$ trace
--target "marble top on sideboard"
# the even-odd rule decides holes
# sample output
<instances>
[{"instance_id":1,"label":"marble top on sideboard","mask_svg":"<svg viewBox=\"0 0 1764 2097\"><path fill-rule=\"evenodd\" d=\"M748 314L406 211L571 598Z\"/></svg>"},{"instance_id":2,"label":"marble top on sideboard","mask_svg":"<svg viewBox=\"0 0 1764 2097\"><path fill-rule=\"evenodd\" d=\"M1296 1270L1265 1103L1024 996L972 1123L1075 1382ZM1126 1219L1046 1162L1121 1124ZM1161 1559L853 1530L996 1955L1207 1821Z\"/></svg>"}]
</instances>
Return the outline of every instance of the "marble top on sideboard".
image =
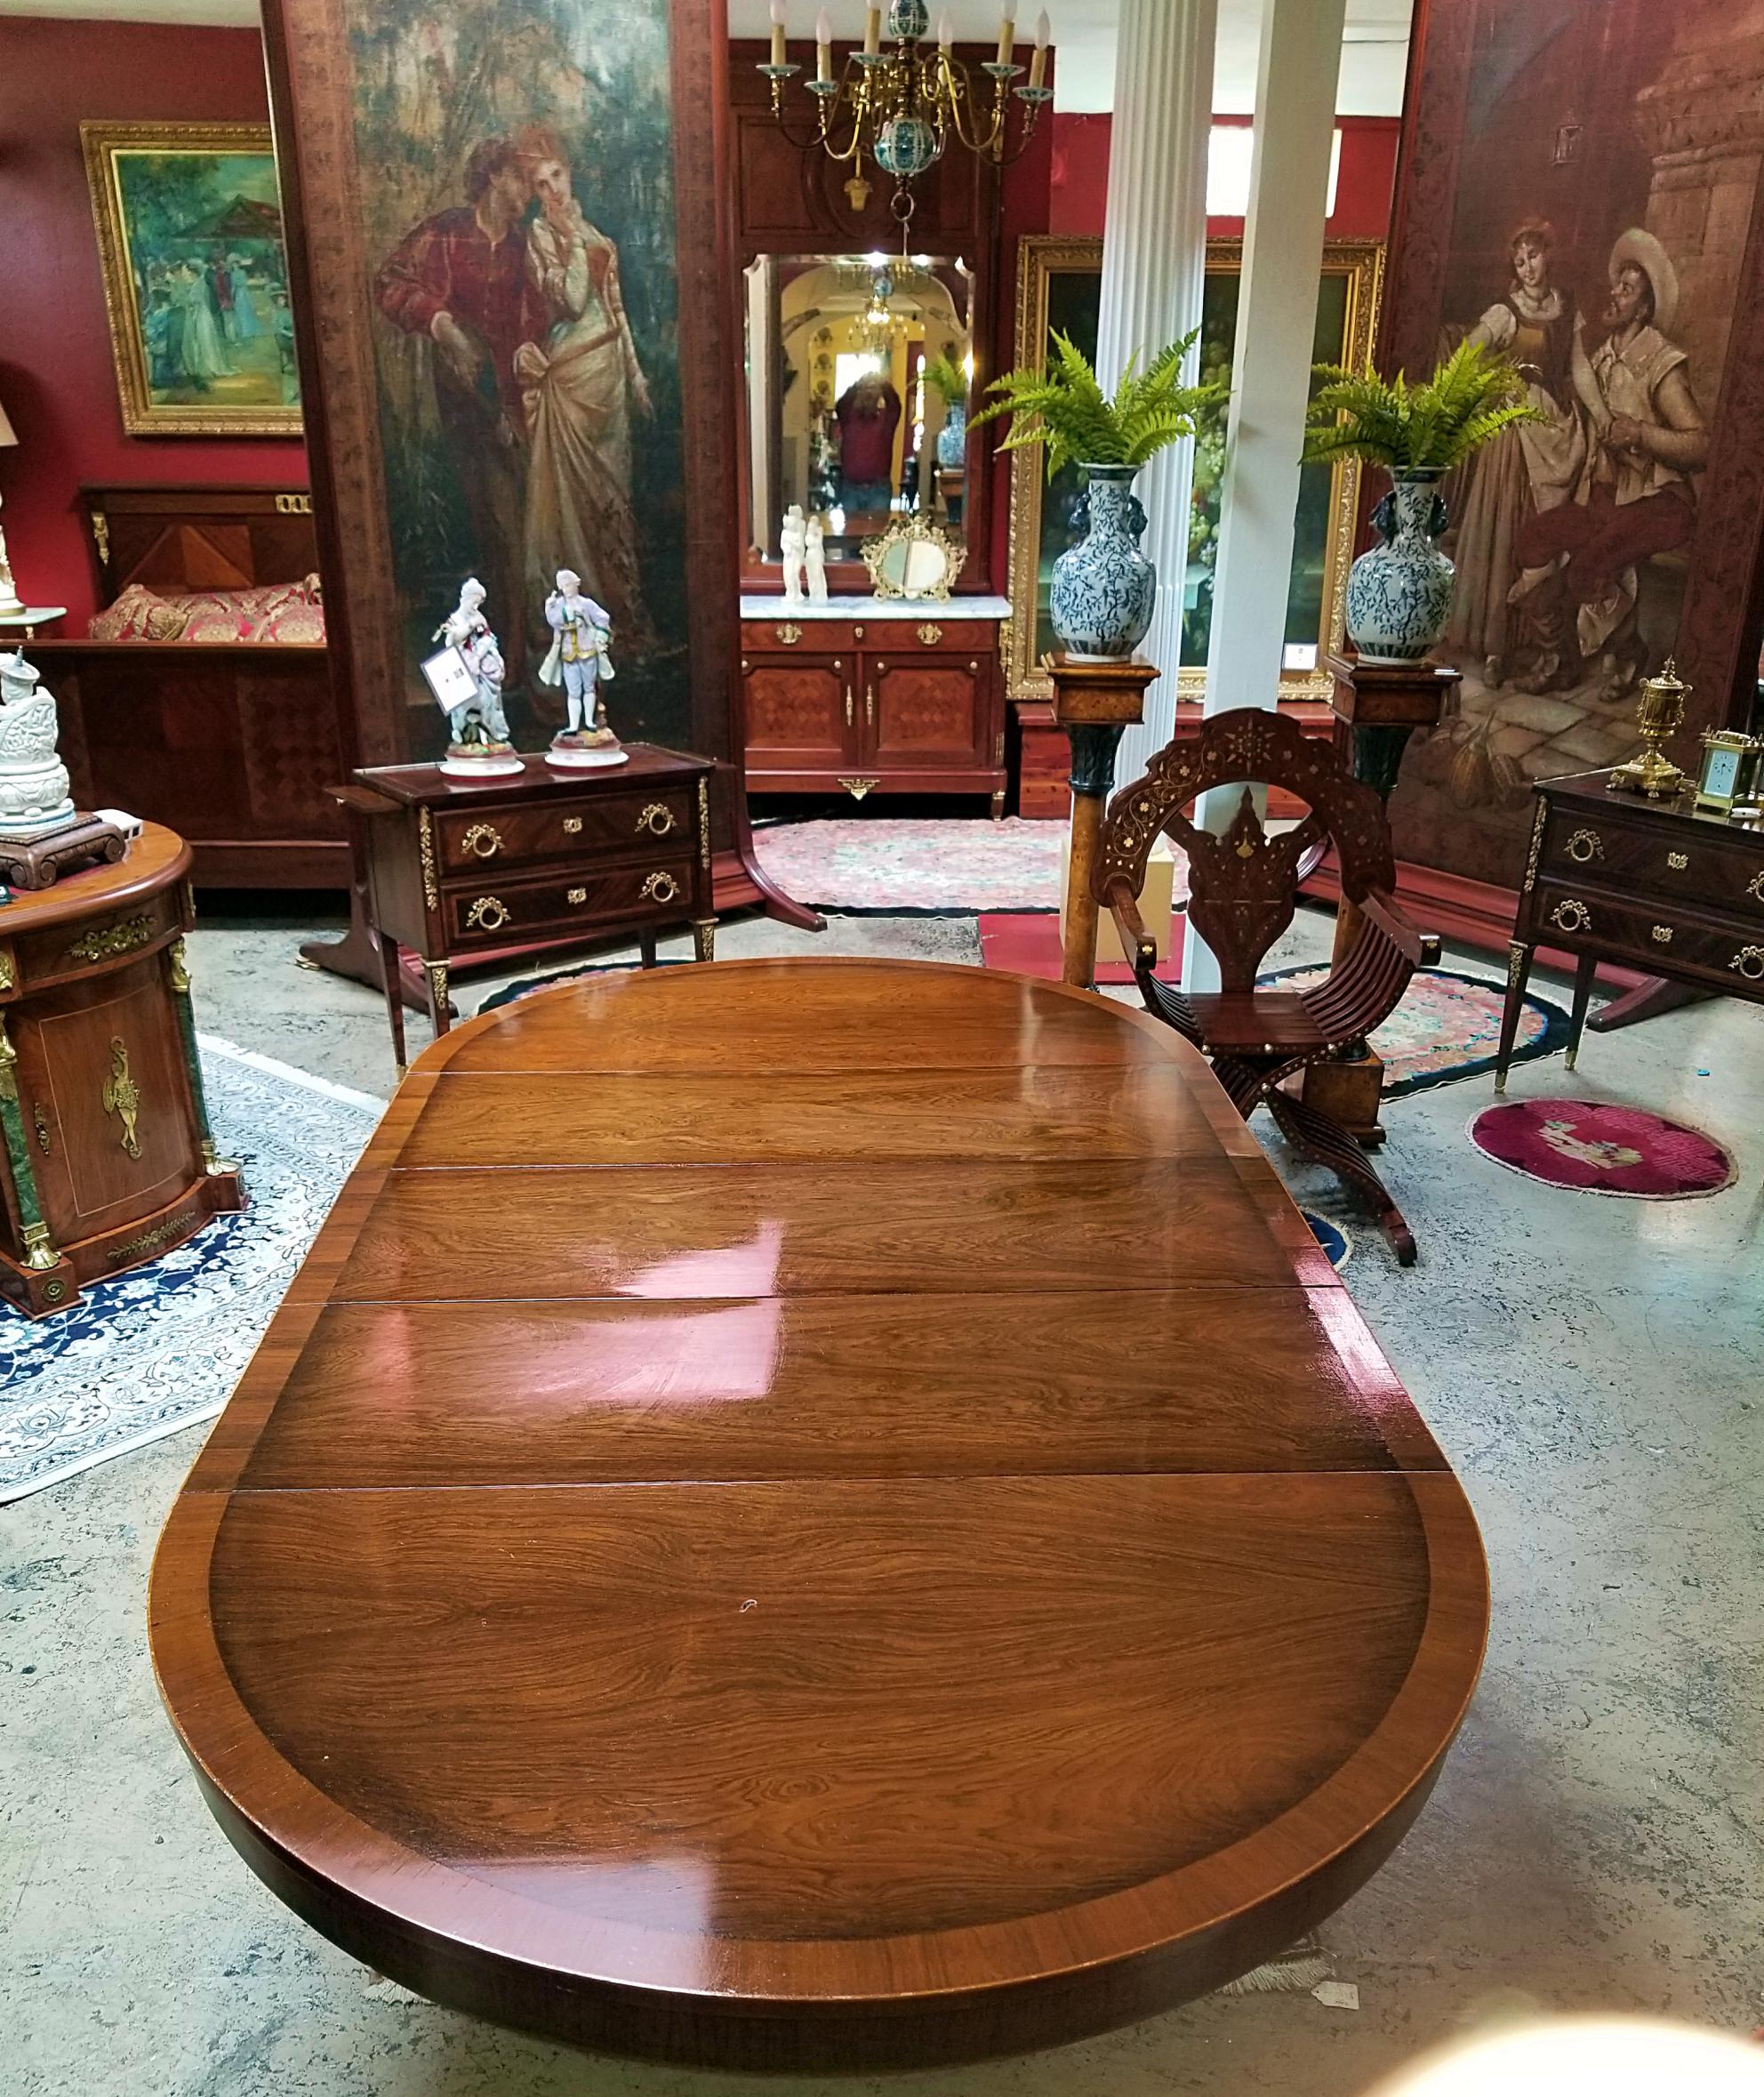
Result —
<instances>
[{"instance_id":1,"label":"marble top on sideboard","mask_svg":"<svg viewBox=\"0 0 1764 2097\"><path fill-rule=\"evenodd\" d=\"M740 602L740 616L746 621L812 621L817 619L919 619L933 615L952 618L1003 621L1012 615L1011 601L1004 596L955 596L946 599L887 599L859 595L830 596L824 601L787 605L782 596L742 594Z\"/></svg>"}]
</instances>

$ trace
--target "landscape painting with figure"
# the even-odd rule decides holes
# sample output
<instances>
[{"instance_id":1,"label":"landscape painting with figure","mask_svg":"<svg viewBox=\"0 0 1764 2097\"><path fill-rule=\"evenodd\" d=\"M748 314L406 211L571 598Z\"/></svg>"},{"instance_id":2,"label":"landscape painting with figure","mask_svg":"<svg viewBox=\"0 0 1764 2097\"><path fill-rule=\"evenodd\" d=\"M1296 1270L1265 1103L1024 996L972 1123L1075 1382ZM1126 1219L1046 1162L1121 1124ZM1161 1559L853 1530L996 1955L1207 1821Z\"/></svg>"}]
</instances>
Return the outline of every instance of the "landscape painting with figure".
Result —
<instances>
[{"instance_id":1,"label":"landscape painting with figure","mask_svg":"<svg viewBox=\"0 0 1764 2097\"><path fill-rule=\"evenodd\" d=\"M1721 440L1719 410L1730 357L1756 354L1733 321L1760 167L1760 141L1749 109L1764 7L1707 0L1669 10L1618 0L1573 0L1543 10L1524 0L1470 0L1477 16L1467 74L1447 88L1423 74L1419 122L1446 125L1438 102L1455 94L1462 111L1460 157L1439 311L1404 317L1410 369L1423 342L1438 356L1468 337L1511 360L1541 420L1511 430L1467 462L1445 486L1451 522L1442 544L1458 569L1452 621L1439 655L1463 671L1457 714L1409 749L1391 810L1399 855L1483 880L1518 885L1536 778L1606 767L1633 753L1637 687L1678 650L1688 577L1721 519L1708 515L1704 482Z\"/></svg>"},{"instance_id":2,"label":"landscape painting with figure","mask_svg":"<svg viewBox=\"0 0 1764 2097\"><path fill-rule=\"evenodd\" d=\"M125 427L133 434L299 434L301 424L293 319L276 165L267 125L85 125L82 126Z\"/></svg>"},{"instance_id":3,"label":"landscape painting with figure","mask_svg":"<svg viewBox=\"0 0 1764 2097\"><path fill-rule=\"evenodd\" d=\"M684 742L689 716L669 35L667 0L470 0L396 13L350 0L356 141L369 256L384 477L410 679L467 575L477 575L507 664L506 701L517 743L549 734L562 719L561 701L535 675L547 645L541 605L563 566L611 617L613 680L605 694L609 719L621 736Z\"/></svg>"}]
</instances>

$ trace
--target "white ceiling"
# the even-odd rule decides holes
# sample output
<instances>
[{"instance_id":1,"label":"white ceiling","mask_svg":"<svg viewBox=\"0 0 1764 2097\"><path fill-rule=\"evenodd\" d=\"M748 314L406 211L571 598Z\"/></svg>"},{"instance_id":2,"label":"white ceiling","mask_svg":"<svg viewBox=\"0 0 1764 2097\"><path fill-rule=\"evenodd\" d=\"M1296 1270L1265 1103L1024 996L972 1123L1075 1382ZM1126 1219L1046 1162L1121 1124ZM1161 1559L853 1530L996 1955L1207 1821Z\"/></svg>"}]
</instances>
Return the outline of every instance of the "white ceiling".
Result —
<instances>
[{"instance_id":1,"label":"white ceiling","mask_svg":"<svg viewBox=\"0 0 1764 2097\"><path fill-rule=\"evenodd\" d=\"M1350 0L1336 110L1343 115L1400 115L1411 0ZM1111 108L1118 0L1047 0L1058 53L1056 108L1073 111L1102 111ZM247 24L258 21L257 0L0 0L0 13L212 24ZM1220 0L1215 106L1220 114L1253 111L1262 0ZM992 40L998 28L999 0L931 0L934 18L946 4L961 41ZM760 36L768 26L768 0L729 0L732 33L744 36ZM861 0L825 0L841 40L861 31ZM789 0L792 35L807 36L820 0ZM1022 34L1041 0L1015 0Z\"/></svg>"}]
</instances>

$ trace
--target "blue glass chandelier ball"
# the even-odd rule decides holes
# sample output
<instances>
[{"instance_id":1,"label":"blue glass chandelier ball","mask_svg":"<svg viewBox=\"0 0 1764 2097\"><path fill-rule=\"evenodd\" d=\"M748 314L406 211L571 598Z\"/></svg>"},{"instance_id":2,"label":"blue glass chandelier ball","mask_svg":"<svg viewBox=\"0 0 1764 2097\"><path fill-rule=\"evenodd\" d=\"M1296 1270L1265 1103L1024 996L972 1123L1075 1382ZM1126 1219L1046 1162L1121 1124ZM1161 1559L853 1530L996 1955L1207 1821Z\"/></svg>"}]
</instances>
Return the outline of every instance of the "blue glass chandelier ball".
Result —
<instances>
[{"instance_id":1,"label":"blue glass chandelier ball","mask_svg":"<svg viewBox=\"0 0 1764 2097\"><path fill-rule=\"evenodd\" d=\"M919 39L926 36L929 28L928 0L890 0L886 20L886 34L890 39Z\"/></svg>"},{"instance_id":2,"label":"blue glass chandelier ball","mask_svg":"<svg viewBox=\"0 0 1764 2097\"><path fill-rule=\"evenodd\" d=\"M917 117L894 117L879 129L873 149L877 163L886 172L897 177L910 177L920 174L931 165L936 155L936 137L932 125Z\"/></svg>"}]
</instances>

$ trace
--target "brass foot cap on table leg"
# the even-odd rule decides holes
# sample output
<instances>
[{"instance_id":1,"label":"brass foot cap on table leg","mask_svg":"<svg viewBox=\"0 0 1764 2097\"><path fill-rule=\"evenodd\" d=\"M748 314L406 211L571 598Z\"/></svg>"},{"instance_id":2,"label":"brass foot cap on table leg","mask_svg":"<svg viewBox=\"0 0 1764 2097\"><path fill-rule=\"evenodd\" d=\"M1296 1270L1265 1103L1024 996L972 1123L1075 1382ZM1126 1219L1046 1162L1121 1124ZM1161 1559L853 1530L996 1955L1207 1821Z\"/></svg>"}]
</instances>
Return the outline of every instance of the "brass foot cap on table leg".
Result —
<instances>
[{"instance_id":1,"label":"brass foot cap on table leg","mask_svg":"<svg viewBox=\"0 0 1764 2097\"><path fill-rule=\"evenodd\" d=\"M1505 1092L1507 1084L1507 1073L1502 1072L1495 1074L1494 1088L1495 1091L1498 1094Z\"/></svg>"},{"instance_id":2,"label":"brass foot cap on table leg","mask_svg":"<svg viewBox=\"0 0 1764 2097\"><path fill-rule=\"evenodd\" d=\"M1565 1069L1571 1072L1576 1067L1577 1057L1577 1048L1570 1048L1565 1053L1564 1061Z\"/></svg>"}]
</instances>

